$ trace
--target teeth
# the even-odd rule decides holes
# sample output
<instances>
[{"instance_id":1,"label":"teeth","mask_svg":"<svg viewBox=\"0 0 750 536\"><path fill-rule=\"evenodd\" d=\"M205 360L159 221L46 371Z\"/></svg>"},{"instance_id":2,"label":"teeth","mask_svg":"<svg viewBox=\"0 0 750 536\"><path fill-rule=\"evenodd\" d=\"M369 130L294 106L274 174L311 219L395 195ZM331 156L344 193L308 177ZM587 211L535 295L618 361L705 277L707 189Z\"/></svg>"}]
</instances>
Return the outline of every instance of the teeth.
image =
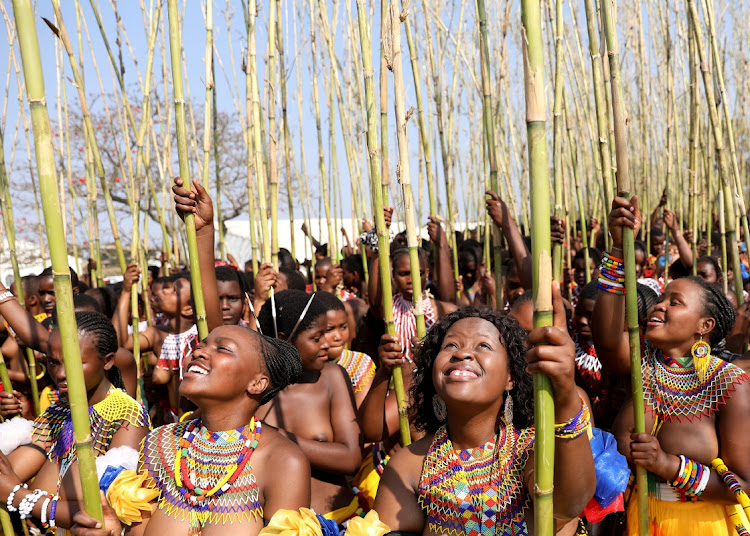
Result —
<instances>
[{"instance_id":1,"label":"teeth","mask_svg":"<svg viewBox=\"0 0 750 536\"><path fill-rule=\"evenodd\" d=\"M196 365L193 365L188 368L187 372L192 372L204 375L207 375L208 373L206 370Z\"/></svg>"},{"instance_id":2,"label":"teeth","mask_svg":"<svg viewBox=\"0 0 750 536\"><path fill-rule=\"evenodd\" d=\"M464 369L455 369L450 372L450 376L457 377L477 377L477 374L472 371Z\"/></svg>"}]
</instances>

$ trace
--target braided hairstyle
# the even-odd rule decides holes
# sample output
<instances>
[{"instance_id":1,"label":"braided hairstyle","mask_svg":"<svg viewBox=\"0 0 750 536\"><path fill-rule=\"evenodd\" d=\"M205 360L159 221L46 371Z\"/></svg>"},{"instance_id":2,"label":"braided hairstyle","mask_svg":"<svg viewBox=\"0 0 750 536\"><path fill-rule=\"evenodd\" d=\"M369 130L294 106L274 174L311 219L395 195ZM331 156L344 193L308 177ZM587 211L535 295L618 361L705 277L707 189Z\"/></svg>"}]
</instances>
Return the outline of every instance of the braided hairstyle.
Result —
<instances>
[{"instance_id":1,"label":"braided hairstyle","mask_svg":"<svg viewBox=\"0 0 750 536\"><path fill-rule=\"evenodd\" d=\"M638 282L636 286L637 292L637 300L638 322L641 327L644 327L648 320L648 314L652 307L657 304L659 299L657 293L649 286Z\"/></svg>"},{"instance_id":2,"label":"braided hairstyle","mask_svg":"<svg viewBox=\"0 0 750 536\"><path fill-rule=\"evenodd\" d=\"M721 285L717 283L709 283L698 276L692 276L685 278L700 286L703 294L703 300L704 314L715 320L715 326L708 334L708 342L712 348L712 353L716 355L720 354L724 349L727 335L730 333L736 319L736 314L733 307L724 293Z\"/></svg>"},{"instance_id":3,"label":"braided hairstyle","mask_svg":"<svg viewBox=\"0 0 750 536\"><path fill-rule=\"evenodd\" d=\"M270 385L262 395L260 402L261 406L274 398L276 394L292 383L296 383L303 371L301 359L297 350L293 345L282 340L270 337L257 333L260 340L260 345L263 357L264 365L270 377Z\"/></svg>"},{"instance_id":4,"label":"braided hairstyle","mask_svg":"<svg viewBox=\"0 0 750 536\"><path fill-rule=\"evenodd\" d=\"M431 402L436 393L432 377L434 363L449 328L458 321L465 318L478 318L488 321L498 329L501 343L506 350L511 377L515 384L510 392L513 402L513 424L518 430L533 425L533 380L531 375L526 372L526 333L512 317L506 316L497 311L472 307L463 307L445 316L430 329L417 353L416 359L417 367L411 392L413 403L413 421L418 429L427 433L434 433L444 422L437 419Z\"/></svg>"},{"instance_id":5,"label":"braided hairstyle","mask_svg":"<svg viewBox=\"0 0 750 536\"><path fill-rule=\"evenodd\" d=\"M310 299L310 295L302 291L296 290L285 290L275 294L274 300L276 304L276 320L278 332L290 336ZM293 344L296 338L322 316L326 316L326 308L317 297L312 301L308 310L296 330L294 339L286 341ZM264 334L274 335L274 327L271 306L272 302L269 298L263 305L258 315L258 319Z\"/></svg>"},{"instance_id":6,"label":"braided hairstyle","mask_svg":"<svg viewBox=\"0 0 750 536\"><path fill-rule=\"evenodd\" d=\"M89 336L101 359L110 354L117 353L119 346L117 338L117 334L110 320L103 314L99 312L87 311L79 311L75 313L79 336ZM107 379L117 388L124 389L125 387L119 369L114 365L110 370L106 371Z\"/></svg>"}]
</instances>

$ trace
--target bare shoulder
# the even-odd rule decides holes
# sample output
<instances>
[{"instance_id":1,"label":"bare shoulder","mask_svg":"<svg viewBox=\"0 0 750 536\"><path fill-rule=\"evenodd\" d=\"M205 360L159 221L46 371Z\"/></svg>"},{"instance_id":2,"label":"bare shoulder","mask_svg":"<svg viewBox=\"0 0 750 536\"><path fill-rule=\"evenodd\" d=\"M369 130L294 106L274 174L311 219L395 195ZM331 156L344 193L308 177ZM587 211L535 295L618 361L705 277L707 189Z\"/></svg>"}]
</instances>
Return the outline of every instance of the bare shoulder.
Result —
<instances>
[{"instance_id":1,"label":"bare shoulder","mask_svg":"<svg viewBox=\"0 0 750 536\"><path fill-rule=\"evenodd\" d=\"M429 434L405 448L402 448L395 452L388 462L386 469L407 476L409 481L417 482L421 473L422 465L432 442L434 434Z\"/></svg>"},{"instance_id":2,"label":"bare shoulder","mask_svg":"<svg viewBox=\"0 0 750 536\"><path fill-rule=\"evenodd\" d=\"M327 362L321 372L321 377L330 387L337 387L341 386L346 387L350 382L348 374L342 366L336 363Z\"/></svg>"},{"instance_id":3,"label":"bare shoulder","mask_svg":"<svg viewBox=\"0 0 750 536\"><path fill-rule=\"evenodd\" d=\"M262 438L256 450L257 462L263 462L264 466L272 467L273 474L284 473L291 473L303 470L309 472L309 462L299 446L284 436L271 426L264 426L262 430Z\"/></svg>"}]
</instances>

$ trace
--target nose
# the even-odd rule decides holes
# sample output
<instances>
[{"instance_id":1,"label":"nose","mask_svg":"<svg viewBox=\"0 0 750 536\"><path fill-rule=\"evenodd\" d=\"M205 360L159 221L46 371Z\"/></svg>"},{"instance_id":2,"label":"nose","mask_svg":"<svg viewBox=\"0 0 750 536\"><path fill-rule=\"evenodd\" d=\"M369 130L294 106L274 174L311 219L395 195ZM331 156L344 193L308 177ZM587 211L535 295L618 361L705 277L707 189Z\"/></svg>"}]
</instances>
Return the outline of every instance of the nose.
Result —
<instances>
[{"instance_id":1,"label":"nose","mask_svg":"<svg viewBox=\"0 0 750 536\"><path fill-rule=\"evenodd\" d=\"M473 354L468 348L460 347L454 350L451 360L456 360L461 361L473 358Z\"/></svg>"},{"instance_id":2,"label":"nose","mask_svg":"<svg viewBox=\"0 0 750 536\"><path fill-rule=\"evenodd\" d=\"M66 376L65 367L63 366L57 366L56 369L55 378L54 378L56 383L59 384L66 381Z\"/></svg>"},{"instance_id":3,"label":"nose","mask_svg":"<svg viewBox=\"0 0 750 536\"><path fill-rule=\"evenodd\" d=\"M230 308L229 305L229 300L225 298L220 300L220 306L222 310L227 310Z\"/></svg>"}]
</instances>

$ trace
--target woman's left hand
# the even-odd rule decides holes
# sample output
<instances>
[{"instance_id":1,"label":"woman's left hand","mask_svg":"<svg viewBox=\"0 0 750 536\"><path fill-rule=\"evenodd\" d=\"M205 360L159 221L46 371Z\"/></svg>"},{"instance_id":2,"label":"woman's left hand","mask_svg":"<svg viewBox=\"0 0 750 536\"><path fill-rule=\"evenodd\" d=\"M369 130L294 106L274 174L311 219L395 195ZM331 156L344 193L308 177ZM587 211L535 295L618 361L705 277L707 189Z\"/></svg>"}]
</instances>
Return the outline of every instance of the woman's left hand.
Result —
<instances>
[{"instance_id":1,"label":"woman's left hand","mask_svg":"<svg viewBox=\"0 0 750 536\"><path fill-rule=\"evenodd\" d=\"M567 331L565 308L561 295L559 283L552 281L553 325L534 329L529 334L527 338L527 344L530 348L527 353L526 358L528 364L527 371L532 374L541 373L547 375L551 381L554 392L555 405L561 409L570 404L580 406L574 379L575 365L575 346Z\"/></svg>"},{"instance_id":2,"label":"woman's left hand","mask_svg":"<svg viewBox=\"0 0 750 536\"><path fill-rule=\"evenodd\" d=\"M631 431L630 455L633 463L644 468L648 471L670 482L675 480L679 471L679 466L680 462L678 457L668 454L663 451L657 438L649 434L643 433L636 433Z\"/></svg>"}]
</instances>

